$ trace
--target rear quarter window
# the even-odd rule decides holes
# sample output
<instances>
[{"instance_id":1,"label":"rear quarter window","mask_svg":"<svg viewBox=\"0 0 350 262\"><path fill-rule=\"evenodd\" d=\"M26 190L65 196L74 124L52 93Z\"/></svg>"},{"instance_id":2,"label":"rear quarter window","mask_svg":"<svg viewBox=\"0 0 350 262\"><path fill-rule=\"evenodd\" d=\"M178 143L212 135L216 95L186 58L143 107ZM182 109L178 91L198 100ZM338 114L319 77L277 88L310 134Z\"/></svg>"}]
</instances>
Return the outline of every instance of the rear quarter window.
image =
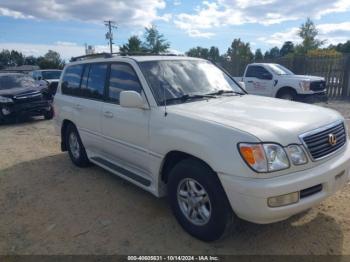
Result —
<instances>
[{"instance_id":1,"label":"rear quarter window","mask_svg":"<svg viewBox=\"0 0 350 262\"><path fill-rule=\"evenodd\" d=\"M66 68L64 75L62 79L62 83L61 87L63 95L64 94L78 96L80 92L79 89L80 89L80 85L81 77L83 70L83 65L73 65Z\"/></svg>"}]
</instances>

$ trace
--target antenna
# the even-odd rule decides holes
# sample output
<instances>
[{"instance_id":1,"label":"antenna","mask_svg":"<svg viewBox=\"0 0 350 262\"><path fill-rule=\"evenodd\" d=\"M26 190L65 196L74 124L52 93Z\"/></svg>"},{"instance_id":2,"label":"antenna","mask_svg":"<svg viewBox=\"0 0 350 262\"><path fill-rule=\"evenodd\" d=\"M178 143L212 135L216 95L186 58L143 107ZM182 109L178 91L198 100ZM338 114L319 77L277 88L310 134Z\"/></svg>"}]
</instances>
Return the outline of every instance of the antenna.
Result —
<instances>
[{"instance_id":1,"label":"antenna","mask_svg":"<svg viewBox=\"0 0 350 262\"><path fill-rule=\"evenodd\" d=\"M168 114L167 111L167 106L166 95L166 91L165 86L162 80L163 93L164 109L165 110L164 114L165 118ZM165 79L165 74L163 69L162 71L163 79ZM160 68L161 70L161 67Z\"/></svg>"}]
</instances>

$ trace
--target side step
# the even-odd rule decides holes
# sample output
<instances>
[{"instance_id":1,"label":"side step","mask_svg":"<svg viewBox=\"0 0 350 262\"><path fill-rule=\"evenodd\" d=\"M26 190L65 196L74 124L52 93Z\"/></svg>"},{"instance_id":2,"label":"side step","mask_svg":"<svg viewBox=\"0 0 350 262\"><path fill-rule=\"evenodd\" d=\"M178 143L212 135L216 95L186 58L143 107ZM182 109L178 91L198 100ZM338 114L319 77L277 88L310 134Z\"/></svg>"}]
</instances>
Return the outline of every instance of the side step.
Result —
<instances>
[{"instance_id":1,"label":"side step","mask_svg":"<svg viewBox=\"0 0 350 262\"><path fill-rule=\"evenodd\" d=\"M137 182L145 186L149 186L151 185L151 181L140 176L113 163L100 157L92 157L91 160L95 161L100 164L109 168L116 172Z\"/></svg>"}]
</instances>

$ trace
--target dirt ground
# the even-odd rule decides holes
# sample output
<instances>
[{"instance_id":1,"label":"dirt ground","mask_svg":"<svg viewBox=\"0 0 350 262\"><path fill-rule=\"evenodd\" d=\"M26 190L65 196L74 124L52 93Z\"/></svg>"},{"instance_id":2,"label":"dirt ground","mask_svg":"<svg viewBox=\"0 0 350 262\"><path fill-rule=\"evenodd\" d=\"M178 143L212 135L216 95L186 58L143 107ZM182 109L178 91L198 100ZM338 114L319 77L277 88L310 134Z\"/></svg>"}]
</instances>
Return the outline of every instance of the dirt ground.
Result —
<instances>
[{"instance_id":1,"label":"dirt ground","mask_svg":"<svg viewBox=\"0 0 350 262\"><path fill-rule=\"evenodd\" d=\"M350 185L318 206L305 213L292 218L286 221L269 225L258 225L242 222L236 233L223 240L212 243L206 243L196 240L183 231L173 217L165 199L158 199L140 189L96 166L84 169L77 168L71 162L66 153L59 152L59 137L55 135L52 121L36 120L27 122L0 126L0 254L350 254ZM346 118L350 118L350 103L333 102L327 106L340 110Z\"/></svg>"}]
</instances>

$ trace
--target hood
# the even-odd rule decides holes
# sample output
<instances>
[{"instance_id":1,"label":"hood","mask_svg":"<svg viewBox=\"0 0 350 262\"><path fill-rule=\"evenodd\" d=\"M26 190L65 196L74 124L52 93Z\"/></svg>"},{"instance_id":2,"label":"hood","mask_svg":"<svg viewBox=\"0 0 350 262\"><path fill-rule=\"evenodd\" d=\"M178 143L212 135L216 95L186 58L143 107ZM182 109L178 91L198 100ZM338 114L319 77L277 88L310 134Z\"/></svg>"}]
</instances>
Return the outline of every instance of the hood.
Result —
<instances>
[{"instance_id":1,"label":"hood","mask_svg":"<svg viewBox=\"0 0 350 262\"><path fill-rule=\"evenodd\" d=\"M281 75L279 76L287 79L292 79L302 80L319 81L323 81L325 80L324 77L315 76L305 75Z\"/></svg>"},{"instance_id":2,"label":"hood","mask_svg":"<svg viewBox=\"0 0 350 262\"><path fill-rule=\"evenodd\" d=\"M28 93L32 93L40 91L39 89L24 87L17 87L19 88L14 88L2 90L0 90L0 96L11 97L18 95L24 95Z\"/></svg>"},{"instance_id":3,"label":"hood","mask_svg":"<svg viewBox=\"0 0 350 262\"><path fill-rule=\"evenodd\" d=\"M343 118L335 111L318 106L272 98L250 95L244 95L242 96L232 96L222 97L201 101L169 106L168 113L173 113L217 123L235 129L250 133L261 141L268 142L276 142L285 146L292 143L300 143L298 136L303 133L326 125Z\"/></svg>"}]
</instances>

